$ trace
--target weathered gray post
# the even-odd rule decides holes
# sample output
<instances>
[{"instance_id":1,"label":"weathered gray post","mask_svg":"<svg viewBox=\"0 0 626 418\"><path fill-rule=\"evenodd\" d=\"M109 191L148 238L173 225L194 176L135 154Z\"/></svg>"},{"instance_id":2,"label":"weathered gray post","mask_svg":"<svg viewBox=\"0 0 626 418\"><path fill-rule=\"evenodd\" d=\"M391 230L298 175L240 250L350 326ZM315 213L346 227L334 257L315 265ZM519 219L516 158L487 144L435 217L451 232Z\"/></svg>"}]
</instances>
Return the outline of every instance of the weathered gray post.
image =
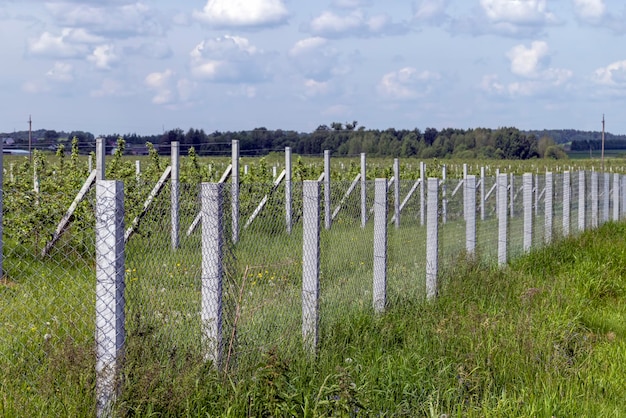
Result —
<instances>
[{"instance_id":1,"label":"weathered gray post","mask_svg":"<svg viewBox=\"0 0 626 418\"><path fill-rule=\"evenodd\" d=\"M586 179L586 175L585 171L579 171L578 192L578 228L579 232L584 231L586 227L585 223L586 217L586 192L585 187Z\"/></svg>"},{"instance_id":2,"label":"weathered gray post","mask_svg":"<svg viewBox=\"0 0 626 418\"><path fill-rule=\"evenodd\" d=\"M498 174L497 177L498 219L499 228L498 229L498 264L501 266L507 264L507 224L508 220L507 213L507 174Z\"/></svg>"},{"instance_id":3,"label":"weathered gray post","mask_svg":"<svg viewBox=\"0 0 626 418\"><path fill-rule=\"evenodd\" d=\"M361 168L361 226L364 228L367 222L367 213L366 190L367 186L366 173L366 154L361 152L361 164L360 162Z\"/></svg>"},{"instance_id":4,"label":"weathered gray post","mask_svg":"<svg viewBox=\"0 0 626 418\"><path fill-rule=\"evenodd\" d=\"M435 178L428 178L427 199L428 199L426 207L427 212L426 229L427 227L426 244L426 293L427 299L432 299L437 296L438 285L437 281L438 277L438 223L439 179Z\"/></svg>"},{"instance_id":5,"label":"weathered gray post","mask_svg":"<svg viewBox=\"0 0 626 418\"><path fill-rule=\"evenodd\" d=\"M399 158L394 158L393 168L395 181L394 184L394 214L395 216L394 220L396 229L400 228L400 167Z\"/></svg>"},{"instance_id":6,"label":"weathered gray post","mask_svg":"<svg viewBox=\"0 0 626 418\"><path fill-rule=\"evenodd\" d=\"M330 150L325 150L324 153L324 209L325 229L330 231L332 224L332 219L331 196L331 185Z\"/></svg>"},{"instance_id":7,"label":"weathered gray post","mask_svg":"<svg viewBox=\"0 0 626 418\"><path fill-rule=\"evenodd\" d=\"M422 227L425 223L425 214L426 196L425 191L426 193L426 166L424 162L420 162L420 224Z\"/></svg>"},{"instance_id":8,"label":"weathered gray post","mask_svg":"<svg viewBox=\"0 0 626 418\"><path fill-rule=\"evenodd\" d=\"M622 196L622 208L621 212L622 214L622 218L626 216L626 175L622 175L620 183L621 183L621 187L622 191L621 190Z\"/></svg>"},{"instance_id":9,"label":"weathered gray post","mask_svg":"<svg viewBox=\"0 0 626 418\"><path fill-rule=\"evenodd\" d=\"M123 182L100 180L96 184L96 308L95 306L96 374L97 416L103 417L112 415L112 408L119 387L118 372L124 355L125 333L125 301L124 297L125 283L124 236L124 201Z\"/></svg>"},{"instance_id":10,"label":"weathered gray post","mask_svg":"<svg viewBox=\"0 0 626 418\"><path fill-rule=\"evenodd\" d=\"M571 199L571 182L570 171L565 171L563 174L563 214L562 219L563 237L568 237L570 233L570 221Z\"/></svg>"},{"instance_id":11,"label":"weathered gray post","mask_svg":"<svg viewBox=\"0 0 626 418\"><path fill-rule=\"evenodd\" d=\"M545 228L544 235L545 243L548 244L552 242L553 216L553 175L550 171L545 174L545 194L544 198L545 206Z\"/></svg>"},{"instance_id":12,"label":"weathered gray post","mask_svg":"<svg viewBox=\"0 0 626 418\"><path fill-rule=\"evenodd\" d=\"M598 194L599 190L598 183L598 173L594 171L591 174L591 198L592 202L591 225L592 228L597 228L598 226L599 198Z\"/></svg>"},{"instance_id":13,"label":"weathered gray post","mask_svg":"<svg viewBox=\"0 0 626 418\"><path fill-rule=\"evenodd\" d=\"M140 160L136 160L135 163L135 176L136 180L139 180L141 175L141 169Z\"/></svg>"},{"instance_id":14,"label":"weathered gray post","mask_svg":"<svg viewBox=\"0 0 626 418\"><path fill-rule=\"evenodd\" d=\"M447 195L446 197L447 187L446 183L447 177L447 168L445 164L442 167L442 180L441 184L442 206L442 223L446 225L447 219Z\"/></svg>"},{"instance_id":15,"label":"weathered gray post","mask_svg":"<svg viewBox=\"0 0 626 418\"><path fill-rule=\"evenodd\" d=\"M468 255L473 257L475 255L476 237L476 176L472 175L467 175L464 181L464 210L466 226L466 251Z\"/></svg>"},{"instance_id":16,"label":"weathered gray post","mask_svg":"<svg viewBox=\"0 0 626 418\"><path fill-rule=\"evenodd\" d=\"M620 205L620 175L614 172L613 179L613 221L619 221Z\"/></svg>"},{"instance_id":17,"label":"weathered gray post","mask_svg":"<svg viewBox=\"0 0 626 418\"><path fill-rule=\"evenodd\" d=\"M202 223L202 245L201 294L201 321L207 358L212 361L214 368L219 369L221 365L223 349L222 340L222 319L223 255L223 204L222 183L202 183L200 194Z\"/></svg>"},{"instance_id":18,"label":"weathered gray post","mask_svg":"<svg viewBox=\"0 0 626 418\"><path fill-rule=\"evenodd\" d=\"M535 185L534 189L535 203L535 216L539 216L539 210L540 190L540 184L539 175L535 173L535 180L534 185Z\"/></svg>"},{"instance_id":19,"label":"weathered gray post","mask_svg":"<svg viewBox=\"0 0 626 418\"><path fill-rule=\"evenodd\" d=\"M103 138L96 138L96 180L105 180L105 159L106 155L105 148L105 142Z\"/></svg>"},{"instance_id":20,"label":"weathered gray post","mask_svg":"<svg viewBox=\"0 0 626 418\"><path fill-rule=\"evenodd\" d=\"M512 172L510 175L510 184L509 188L510 198L510 217L513 218L515 214L514 211L515 190L514 187L515 182L514 179L514 175Z\"/></svg>"},{"instance_id":21,"label":"weathered gray post","mask_svg":"<svg viewBox=\"0 0 626 418\"><path fill-rule=\"evenodd\" d=\"M376 178L375 183L374 224L374 248L373 271L374 275L373 280L373 305L375 313L380 313L384 312L386 304L387 272L387 178Z\"/></svg>"},{"instance_id":22,"label":"weathered gray post","mask_svg":"<svg viewBox=\"0 0 626 418\"><path fill-rule=\"evenodd\" d=\"M315 352L318 343L319 323L320 261L320 191L319 182L312 180L304 180L303 185L303 262L302 267L303 271L302 300L302 331L304 348L311 353Z\"/></svg>"},{"instance_id":23,"label":"weathered gray post","mask_svg":"<svg viewBox=\"0 0 626 418\"><path fill-rule=\"evenodd\" d=\"M480 175L481 178L480 183L480 212L481 220L485 221L485 168L481 166Z\"/></svg>"},{"instance_id":24,"label":"weathered gray post","mask_svg":"<svg viewBox=\"0 0 626 418\"><path fill-rule=\"evenodd\" d=\"M231 144L231 205L232 239L232 243L237 243L239 236L239 140L233 140Z\"/></svg>"},{"instance_id":25,"label":"weathered gray post","mask_svg":"<svg viewBox=\"0 0 626 418\"><path fill-rule=\"evenodd\" d=\"M523 232L523 246L524 252L529 252L532 246L532 231L533 227L532 222L533 216L533 212L532 208L533 204L533 173L524 173L522 178L523 186Z\"/></svg>"},{"instance_id":26,"label":"weathered gray post","mask_svg":"<svg viewBox=\"0 0 626 418\"><path fill-rule=\"evenodd\" d=\"M180 149L178 140L171 142L171 241L172 249L178 249L180 240L179 235L180 226L179 213L180 186L179 181L179 151Z\"/></svg>"},{"instance_id":27,"label":"weathered gray post","mask_svg":"<svg viewBox=\"0 0 626 418\"><path fill-rule=\"evenodd\" d=\"M291 147L286 147L285 151L285 213L286 229L288 234L291 234L292 226L292 160Z\"/></svg>"},{"instance_id":28,"label":"weathered gray post","mask_svg":"<svg viewBox=\"0 0 626 418\"><path fill-rule=\"evenodd\" d=\"M606 172L604 173L603 192L603 202L602 219L602 223L608 222L609 218L609 213L610 191L610 173Z\"/></svg>"}]
</instances>

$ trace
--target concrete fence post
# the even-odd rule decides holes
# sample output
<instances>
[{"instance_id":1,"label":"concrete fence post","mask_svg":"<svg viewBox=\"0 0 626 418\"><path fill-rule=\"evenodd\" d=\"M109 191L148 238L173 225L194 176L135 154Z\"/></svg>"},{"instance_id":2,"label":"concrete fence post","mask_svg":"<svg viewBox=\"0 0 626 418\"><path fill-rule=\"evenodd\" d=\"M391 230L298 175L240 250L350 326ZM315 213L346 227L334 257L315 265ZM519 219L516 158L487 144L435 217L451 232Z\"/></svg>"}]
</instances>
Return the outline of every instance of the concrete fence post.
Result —
<instances>
[{"instance_id":1,"label":"concrete fence post","mask_svg":"<svg viewBox=\"0 0 626 418\"><path fill-rule=\"evenodd\" d=\"M105 180L105 168L106 146L105 142L103 138L96 138L96 180Z\"/></svg>"},{"instance_id":2,"label":"concrete fence post","mask_svg":"<svg viewBox=\"0 0 626 418\"><path fill-rule=\"evenodd\" d=\"M550 171L545 174L545 193L544 197L545 207L545 224L544 239L546 244L550 244L552 241L553 217L553 175Z\"/></svg>"},{"instance_id":3,"label":"concrete fence post","mask_svg":"<svg viewBox=\"0 0 626 418\"><path fill-rule=\"evenodd\" d=\"M507 212L507 174L497 174L498 222L498 264L501 266L507 264L507 225L508 221Z\"/></svg>"},{"instance_id":4,"label":"concrete fence post","mask_svg":"<svg viewBox=\"0 0 626 418\"><path fill-rule=\"evenodd\" d=\"M613 179L613 193L612 197L613 203L613 221L618 221L620 212L620 175L614 172Z\"/></svg>"},{"instance_id":5,"label":"concrete fence post","mask_svg":"<svg viewBox=\"0 0 626 418\"><path fill-rule=\"evenodd\" d=\"M222 320L223 254L223 194L222 183L202 183L200 193L202 225L201 249L202 253L201 284L201 320L205 347L208 360L212 361L213 367L217 369L221 367L223 349Z\"/></svg>"},{"instance_id":6,"label":"concrete fence post","mask_svg":"<svg viewBox=\"0 0 626 418\"><path fill-rule=\"evenodd\" d=\"M626 175L621 175L621 197L622 195L621 202L621 218L622 218L626 217Z\"/></svg>"},{"instance_id":7,"label":"concrete fence post","mask_svg":"<svg viewBox=\"0 0 626 418\"><path fill-rule=\"evenodd\" d=\"M364 228L367 222L367 203L366 199L367 195L367 190L366 167L366 156L365 152L360 154L361 160L360 158L361 174L361 227Z\"/></svg>"},{"instance_id":8,"label":"concrete fence post","mask_svg":"<svg viewBox=\"0 0 626 418\"><path fill-rule=\"evenodd\" d=\"M480 185L480 213L481 221L485 221L485 179L486 181L485 172L485 168L481 166L480 173L480 178L481 176Z\"/></svg>"},{"instance_id":9,"label":"concrete fence post","mask_svg":"<svg viewBox=\"0 0 626 418\"><path fill-rule=\"evenodd\" d=\"M319 306L320 284L320 192L319 182L312 180L305 180L303 184L303 257L302 272L303 276L302 293L302 336L305 350L313 354L316 350L319 338Z\"/></svg>"},{"instance_id":10,"label":"concrete fence post","mask_svg":"<svg viewBox=\"0 0 626 418\"><path fill-rule=\"evenodd\" d=\"M380 313L384 312L386 304L387 274L387 207L388 203L387 192L388 186L386 178L377 178L375 181L374 224L374 248L373 271L374 275L373 280L373 305L375 313Z\"/></svg>"},{"instance_id":11,"label":"concrete fence post","mask_svg":"<svg viewBox=\"0 0 626 418\"><path fill-rule=\"evenodd\" d=\"M585 171L579 171L578 190L578 228L579 232L585 231L586 226L586 189L585 185L586 181L586 175Z\"/></svg>"},{"instance_id":12,"label":"concrete fence post","mask_svg":"<svg viewBox=\"0 0 626 418\"><path fill-rule=\"evenodd\" d=\"M591 228L598 228L599 214L599 199L598 192L599 194L598 175L594 170L591 174Z\"/></svg>"},{"instance_id":13,"label":"concrete fence post","mask_svg":"<svg viewBox=\"0 0 626 418\"><path fill-rule=\"evenodd\" d=\"M472 257L475 255L476 239L476 176L472 175L467 175L464 181L464 209L466 228L466 251L468 255Z\"/></svg>"},{"instance_id":14,"label":"concrete fence post","mask_svg":"<svg viewBox=\"0 0 626 418\"><path fill-rule=\"evenodd\" d=\"M395 227L397 230L400 226L400 167L399 158L394 158L393 168L395 181L394 182L394 219Z\"/></svg>"},{"instance_id":15,"label":"concrete fence post","mask_svg":"<svg viewBox=\"0 0 626 418\"><path fill-rule=\"evenodd\" d=\"M524 173L522 178L523 186L523 248L524 252L529 252L532 246L533 216L533 173Z\"/></svg>"},{"instance_id":16,"label":"concrete fence post","mask_svg":"<svg viewBox=\"0 0 626 418\"><path fill-rule=\"evenodd\" d=\"M442 177L441 186L442 218L442 223L445 224L447 223L447 183L446 185L447 179L447 168L445 164L442 167Z\"/></svg>"},{"instance_id":17,"label":"concrete fence post","mask_svg":"<svg viewBox=\"0 0 626 418\"><path fill-rule=\"evenodd\" d=\"M288 234L291 234L292 228L292 185L292 155L290 147L286 147L285 151L285 214L286 230Z\"/></svg>"},{"instance_id":18,"label":"concrete fence post","mask_svg":"<svg viewBox=\"0 0 626 418\"><path fill-rule=\"evenodd\" d=\"M125 334L125 304L124 293L125 289L124 228L124 195L123 182L101 180L96 182L96 226L95 230L96 258L96 328L95 332L96 348L96 383L97 417L107 417L112 415L112 407L119 389L118 372L124 356Z\"/></svg>"},{"instance_id":19,"label":"concrete fence post","mask_svg":"<svg viewBox=\"0 0 626 418\"><path fill-rule=\"evenodd\" d=\"M331 161L330 150L325 150L324 153L324 210L325 230L331 230L332 220L331 193Z\"/></svg>"},{"instance_id":20,"label":"concrete fence post","mask_svg":"<svg viewBox=\"0 0 626 418\"><path fill-rule=\"evenodd\" d=\"M422 161L420 164L420 225L424 227L425 221L425 217L426 195L426 164Z\"/></svg>"},{"instance_id":21,"label":"concrete fence post","mask_svg":"<svg viewBox=\"0 0 626 418\"><path fill-rule=\"evenodd\" d=\"M608 222L609 218L610 193L610 173L605 172L603 176L604 181L603 182L603 200L602 198L603 205L602 216L601 221L602 219L602 224Z\"/></svg>"},{"instance_id":22,"label":"concrete fence post","mask_svg":"<svg viewBox=\"0 0 626 418\"><path fill-rule=\"evenodd\" d=\"M180 185L179 180L179 154L180 148L178 140L171 142L171 241L172 249L177 249L180 243L179 232L180 225L179 214Z\"/></svg>"},{"instance_id":23,"label":"concrete fence post","mask_svg":"<svg viewBox=\"0 0 626 418\"><path fill-rule=\"evenodd\" d=\"M426 208L427 214L426 225L427 231L426 240L426 295L427 299L432 299L437 296L438 286L438 240L439 236L438 232L439 190L439 179L435 178L428 178L427 191L427 201Z\"/></svg>"},{"instance_id":24,"label":"concrete fence post","mask_svg":"<svg viewBox=\"0 0 626 418\"><path fill-rule=\"evenodd\" d=\"M515 195L515 177L513 173L511 173L510 176L509 194L510 194L510 216L512 219L515 215L514 207Z\"/></svg>"},{"instance_id":25,"label":"concrete fence post","mask_svg":"<svg viewBox=\"0 0 626 418\"><path fill-rule=\"evenodd\" d=\"M3 190L4 192L3 183L3 176L4 172L3 165L3 141L0 140L0 277L4 277L3 262L3 237L4 239L3 232Z\"/></svg>"},{"instance_id":26,"label":"concrete fence post","mask_svg":"<svg viewBox=\"0 0 626 418\"><path fill-rule=\"evenodd\" d=\"M563 204L562 209L563 213L562 218L562 230L563 237L568 237L570 233L570 222L571 200L571 178L570 171L565 171L563 174Z\"/></svg>"},{"instance_id":27,"label":"concrete fence post","mask_svg":"<svg viewBox=\"0 0 626 418\"><path fill-rule=\"evenodd\" d=\"M239 173L239 140L233 140L231 143L231 211L232 233L232 242L237 243L239 239L239 186L240 182Z\"/></svg>"}]
</instances>

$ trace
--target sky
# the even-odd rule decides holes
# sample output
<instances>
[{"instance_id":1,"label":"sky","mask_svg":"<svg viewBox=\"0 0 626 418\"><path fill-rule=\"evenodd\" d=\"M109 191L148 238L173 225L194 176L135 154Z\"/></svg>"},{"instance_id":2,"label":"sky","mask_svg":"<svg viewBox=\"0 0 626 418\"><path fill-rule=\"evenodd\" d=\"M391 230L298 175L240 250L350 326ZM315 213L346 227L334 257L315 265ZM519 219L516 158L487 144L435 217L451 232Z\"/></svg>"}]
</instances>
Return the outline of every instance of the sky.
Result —
<instances>
[{"instance_id":1,"label":"sky","mask_svg":"<svg viewBox=\"0 0 626 418\"><path fill-rule=\"evenodd\" d=\"M604 114L607 132L626 135L626 3L619 0L131 0L0 0L0 86L3 105L0 114L0 132L28 130L28 119L32 116L33 129L82 130L97 134L159 134L170 129L245 130L261 127L309 132L324 124L354 122L369 129L492 128L511 126L526 130L556 129L601 130Z\"/></svg>"}]
</instances>

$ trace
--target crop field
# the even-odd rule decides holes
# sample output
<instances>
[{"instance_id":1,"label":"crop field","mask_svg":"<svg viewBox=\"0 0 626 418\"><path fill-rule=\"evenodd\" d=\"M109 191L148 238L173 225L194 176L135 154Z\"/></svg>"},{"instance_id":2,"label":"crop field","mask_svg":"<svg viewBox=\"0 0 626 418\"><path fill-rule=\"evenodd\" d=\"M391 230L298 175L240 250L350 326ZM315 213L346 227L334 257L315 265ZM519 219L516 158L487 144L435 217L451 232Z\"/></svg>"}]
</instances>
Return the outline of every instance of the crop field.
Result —
<instances>
[{"instance_id":1,"label":"crop field","mask_svg":"<svg viewBox=\"0 0 626 418\"><path fill-rule=\"evenodd\" d=\"M560 284L519 283L496 272L497 228L494 197L488 201L486 219L477 224L479 261L465 259L465 230L461 194L450 195L462 177L464 161L426 161L428 177L440 177L445 164L448 177L446 221L440 220L439 250L442 269L442 302L430 304L424 299L426 228L421 225L417 194L405 207L399 228L388 225L388 315L376 317L372 310L373 221L361 228L360 197L356 192L345 199L331 229L321 231L320 348L315 360L302 349L301 322L302 239L301 180L318 179L323 170L322 159L309 156L293 160L294 223L290 233L286 232L282 183L271 194L274 166L279 173L284 167L284 155L241 159L241 225L247 221L265 195L270 197L262 212L240 234L239 243L230 243L230 206L228 181L224 190L224 300L224 361L220 373L205 362L199 313L201 302L201 238L199 229L186 234L199 210L198 183L219 180L231 159L187 156L181 158L180 244L172 249L169 187L154 200L126 246L126 350L116 414L143 416L269 416L371 415L406 416L454 413L477 416L520 415L572 411L581 392L564 371L541 378L548 394L529 386L532 409L514 384L516 376L505 376L506 344L496 333L505 331L507 314L494 302L503 299L485 282L509 279L516 290L536 284L547 293L558 291ZM95 331L94 190L79 204L66 231L47 255L41 253L89 173L86 157L35 155L32 163L23 157L4 157L3 277L0 287L0 367L7 376L0 382L0 416L56 415L82 416L95 414L95 359L93 338ZM154 154L140 158L139 174L134 158L118 155L107 158L107 178L124 180L126 227L141 213L147 196L169 162L168 158ZM478 175L484 166L491 187L496 170L513 174L597 170L600 161L532 161L468 161L467 173ZM584 361L604 363L605 358L592 358L579 334L588 334L584 324L558 308L544 326L558 322L559 341L572 359L571 373L583 372ZM360 169L360 158L332 159L332 206L337 208ZM513 207L517 215L510 219L509 256L523 259L521 206ZM368 209L373 205L373 178L392 176L392 160L368 159ZM418 160L401 161L401 198L406 195L420 176ZM536 347L529 347L528 356L543 355L555 336L541 326ZM623 347L623 331L597 318L606 331L594 331L597 342L613 331L613 341ZM618 404L596 405L590 392L584 392L585 405L593 412L617 412ZM516 366L524 383L535 370L523 353L510 352L525 363ZM543 210L536 213L533 239L538 248L543 246ZM607 277L606 290L614 297L622 296L623 282ZM554 236L560 239L562 220L558 198L555 202ZM521 315L507 332L517 339L525 326ZM607 171L626 173L620 159L608 159ZM608 399L624 379L616 377L606 383ZM548 397L561 383L567 402ZM576 232L577 202L572 198L571 229ZM463 312L483 327L471 332ZM455 336L454 321L459 332L467 332L467 346ZM471 281L493 298L481 300ZM544 374L560 360L553 355L545 365ZM623 358L615 349L606 346L607 355ZM557 243L560 256L567 258L567 248ZM547 265L537 264L545 281ZM502 294L515 293L502 285ZM395 203L390 192L388 208Z\"/></svg>"}]
</instances>

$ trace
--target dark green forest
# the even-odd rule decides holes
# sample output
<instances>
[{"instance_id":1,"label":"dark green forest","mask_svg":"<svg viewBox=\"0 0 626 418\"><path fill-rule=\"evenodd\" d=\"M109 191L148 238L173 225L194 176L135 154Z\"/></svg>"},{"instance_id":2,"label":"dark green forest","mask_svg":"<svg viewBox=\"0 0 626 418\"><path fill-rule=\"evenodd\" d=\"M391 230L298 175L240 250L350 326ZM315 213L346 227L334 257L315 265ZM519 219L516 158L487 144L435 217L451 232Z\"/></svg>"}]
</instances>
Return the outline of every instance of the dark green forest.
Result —
<instances>
[{"instance_id":1,"label":"dark green forest","mask_svg":"<svg viewBox=\"0 0 626 418\"><path fill-rule=\"evenodd\" d=\"M503 159L566 158L565 148L577 151L599 150L601 146L601 133L571 130L522 131L514 127L461 129L449 128L438 130L434 128L418 129L367 129L354 121L350 123L333 122L329 125L321 125L313 131L306 133L289 130L258 128L248 131L215 131L209 134L202 129L191 128L186 131L176 128L157 135L119 134L99 135L106 140L107 152L115 148L119 137L126 141L125 153L139 155L147 153L146 143L152 143L161 154L168 155L171 142L179 141L183 155L192 147L199 156L229 155L232 140L239 140L241 155L253 156L282 151L288 145L294 153L301 155L319 155L329 149L334 156L351 156L364 152L371 156L380 156L432 158L458 158L462 159L483 158ZM61 143L69 150L69 141L77 137L80 153L89 153L95 150L95 137L92 133L81 131L57 131L44 129L31 132L31 146L36 149L56 151ZM27 149L29 141L29 133L25 131L0 134L5 143L4 149ZM626 136L606 133L605 149L626 149Z\"/></svg>"}]
</instances>

